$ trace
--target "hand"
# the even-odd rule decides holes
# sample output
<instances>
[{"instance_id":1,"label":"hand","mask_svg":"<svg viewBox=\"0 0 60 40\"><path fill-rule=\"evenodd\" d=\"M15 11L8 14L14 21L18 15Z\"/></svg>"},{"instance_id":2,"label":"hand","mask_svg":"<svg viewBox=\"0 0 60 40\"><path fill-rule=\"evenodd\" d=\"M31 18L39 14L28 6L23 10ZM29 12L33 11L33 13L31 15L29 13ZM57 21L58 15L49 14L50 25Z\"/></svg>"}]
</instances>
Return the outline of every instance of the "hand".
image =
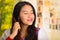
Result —
<instances>
[{"instance_id":1,"label":"hand","mask_svg":"<svg viewBox=\"0 0 60 40\"><path fill-rule=\"evenodd\" d=\"M17 34L19 29L20 31L21 28L19 22L15 22L14 24L12 33L9 37L13 39L14 39L14 38Z\"/></svg>"}]
</instances>

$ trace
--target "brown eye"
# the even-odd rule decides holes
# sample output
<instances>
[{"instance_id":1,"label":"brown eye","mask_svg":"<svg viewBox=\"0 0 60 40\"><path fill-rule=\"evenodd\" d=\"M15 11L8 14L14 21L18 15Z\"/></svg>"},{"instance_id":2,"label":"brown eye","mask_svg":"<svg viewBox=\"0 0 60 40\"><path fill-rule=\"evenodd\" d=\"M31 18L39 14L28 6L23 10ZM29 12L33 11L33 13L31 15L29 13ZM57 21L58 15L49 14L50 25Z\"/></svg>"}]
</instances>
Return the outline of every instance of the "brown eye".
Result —
<instances>
[{"instance_id":1,"label":"brown eye","mask_svg":"<svg viewBox=\"0 0 60 40\"><path fill-rule=\"evenodd\" d=\"M34 14L33 10L32 9L31 14Z\"/></svg>"},{"instance_id":2,"label":"brown eye","mask_svg":"<svg viewBox=\"0 0 60 40\"><path fill-rule=\"evenodd\" d=\"M25 15L29 13L24 13Z\"/></svg>"}]
</instances>

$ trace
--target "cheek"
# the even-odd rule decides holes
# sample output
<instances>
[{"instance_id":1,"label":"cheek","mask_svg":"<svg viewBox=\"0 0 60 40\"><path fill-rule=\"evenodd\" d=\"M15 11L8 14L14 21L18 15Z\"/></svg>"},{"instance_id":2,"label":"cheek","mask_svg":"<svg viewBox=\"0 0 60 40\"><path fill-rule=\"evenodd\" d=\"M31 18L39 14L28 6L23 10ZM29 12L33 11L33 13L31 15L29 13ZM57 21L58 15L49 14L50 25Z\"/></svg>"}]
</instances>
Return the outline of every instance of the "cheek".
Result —
<instances>
[{"instance_id":1,"label":"cheek","mask_svg":"<svg viewBox=\"0 0 60 40\"><path fill-rule=\"evenodd\" d=\"M26 22L27 18L27 16L21 16L21 20L24 24Z\"/></svg>"},{"instance_id":2,"label":"cheek","mask_svg":"<svg viewBox=\"0 0 60 40\"><path fill-rule=\"evenodd\" d=\"M34 14L32 17L33 21L35 18Z\"/></svg>"}]
</instances>

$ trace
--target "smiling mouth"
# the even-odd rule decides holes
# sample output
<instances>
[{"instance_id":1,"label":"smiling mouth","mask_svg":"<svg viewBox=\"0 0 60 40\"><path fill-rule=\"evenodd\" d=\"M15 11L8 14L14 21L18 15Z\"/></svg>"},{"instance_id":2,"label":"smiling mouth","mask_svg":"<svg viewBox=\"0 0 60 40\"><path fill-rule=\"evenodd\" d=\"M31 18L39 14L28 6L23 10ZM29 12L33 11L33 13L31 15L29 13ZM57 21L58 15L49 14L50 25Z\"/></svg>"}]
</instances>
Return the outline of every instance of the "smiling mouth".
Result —
<instances>
[{"instance_id":1,"label":"smiling mouth","mask_svg":"<svg viewBox=\"0 0 60 40\"><path fill-rule=\"evenodd\" d=\"M27 21L32 22L32 19L28 19Z\"/></svg>"}]
</instances>

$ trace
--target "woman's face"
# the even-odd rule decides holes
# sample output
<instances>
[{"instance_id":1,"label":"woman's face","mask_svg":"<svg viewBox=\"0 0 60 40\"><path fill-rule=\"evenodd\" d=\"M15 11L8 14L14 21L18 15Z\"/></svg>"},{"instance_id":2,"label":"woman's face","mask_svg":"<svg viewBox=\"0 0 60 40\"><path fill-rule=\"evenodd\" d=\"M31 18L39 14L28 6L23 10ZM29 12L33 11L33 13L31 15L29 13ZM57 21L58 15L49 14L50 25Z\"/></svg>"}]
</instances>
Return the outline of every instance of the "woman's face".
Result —
<instances>
[{"instance_id":1,"label":"woman's face","mask_svg":"<svg viewBox=\"0 0 60 40\"><path fill-rule=\"evenodd\" d=\"M24 5L21 10L20 15L19 14L21 21L24 23L22 24L28 25L32 25L32 24L34 20L34 15L32 7L29 5Z\"/></svg>"}]
</instances>

